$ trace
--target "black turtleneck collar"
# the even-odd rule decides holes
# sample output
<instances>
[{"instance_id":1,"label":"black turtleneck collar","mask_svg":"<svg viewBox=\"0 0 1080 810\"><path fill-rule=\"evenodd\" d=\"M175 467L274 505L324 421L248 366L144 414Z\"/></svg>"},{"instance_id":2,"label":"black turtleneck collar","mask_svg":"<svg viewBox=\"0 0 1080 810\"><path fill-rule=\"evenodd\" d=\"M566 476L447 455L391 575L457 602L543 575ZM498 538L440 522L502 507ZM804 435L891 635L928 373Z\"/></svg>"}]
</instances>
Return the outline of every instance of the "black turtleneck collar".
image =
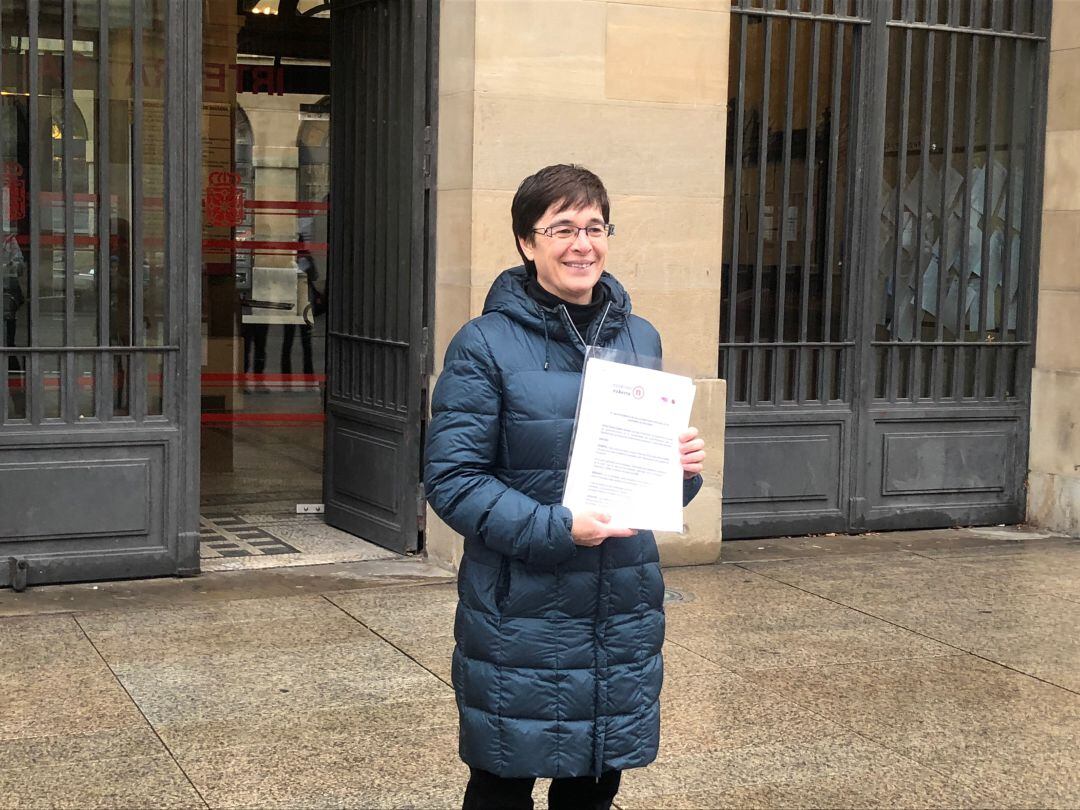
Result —
<instances>
[{"instance_id":1,"label":"black turtleneck collar","mask_svg":"<svg viewBox=\"0 0 1080 810\"><path fill-rule=\"evenodd\" d=\"M579 304L566 301L543 288L536 277L535 271L530 268L525 283L526 293L542 307L550 311L556 310L559 306L565 306L571 320L575 327L584 339L588 328L606 302L608 297L606 287L598 282L593 288L591 302L584 304Z\"/></svg>"}]
</instances>

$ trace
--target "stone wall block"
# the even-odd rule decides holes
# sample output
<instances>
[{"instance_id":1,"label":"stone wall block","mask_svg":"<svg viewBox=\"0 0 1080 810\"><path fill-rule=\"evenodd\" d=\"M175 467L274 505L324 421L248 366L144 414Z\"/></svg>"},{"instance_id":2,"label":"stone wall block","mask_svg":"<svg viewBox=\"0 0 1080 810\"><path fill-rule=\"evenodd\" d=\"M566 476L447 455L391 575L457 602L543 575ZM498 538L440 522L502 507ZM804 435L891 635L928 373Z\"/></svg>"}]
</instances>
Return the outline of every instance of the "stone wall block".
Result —
<instances>
[{"instance_id":1,"label":"stone wall block","mask_svg":"<svg viewBox=\"0 0 1080 810\"><path fill-rule=\"evenodd\" d=\"M1033 472L1029 474L1027 496L1027 522L1040 527L1075 537L1080 537L1080 478L1056 475L1045 473Z\"/></svg>"},{"instance_id":2,"label":"stone wall block","mask_svg":"<svg viewBox=\"0 0 1080 810\"><path fill-rule=\"evenodd\" d=\"M1080 106L1074 102L1077 89L1080 85L1080 47L1053 52L1050 57L1050 70L1048 91L1047 132L1080 129Z\"/></svg>"},{"instance_id":3,"label":"stone wall block","mask_svg":"<svg viewBox=\"0 0 1080 810\"><path fill-rule=\"evenodd\" d=\"M608 267L631 291L661 289L713 288L713 294L719 299L722 257L723 199L614 195L612 201L612 220L618 228L611 242Z\"/></svg>"},{"instance_id":4,"label":"stone wall block","mask_svg":"<svg viewBox=\"0 0 1080 810\"><path fill-rule=\"evenodd\" d=\"M1080 243L1080 211L1047 211L1044 215L1042 224L1041 257L1039 272L1040 289L1080 291L1080 260L1077 256L1076 248Z\"/></svg>"},{"instance_id":5,"label":"stone wall block","mask_svg":"<svg viewBox=\"0 0 1080 810\"><path fill-rule=\"evenodd\" d=\"M467 190L454 189L440 192L437 211L436 236L436 256L439 283L467 286L471 283L472 257L472 194Z\"/></svg>"},{"instance_id":6,"label":"stone wall block","mask_svg":"<svg viewBox=\"0 0 1080 810\"><path fill-rule=\"evenodd\" d=\"M608 189L621 194L719 198L723 196L723 138L726 116L723 108L695 108L519 99L480 95L476 98L475 173L476 188L490 190L514 190L522 178L549 163L578 162L588 166L603 178ZM705 149L706 145L716 146L715 153Z\"/></svg>"},{"instance_id":7,"label":"stone wall block","mask_svg":"<svg viewBox=\"0 0 1080 810\"><path fill-rule=\"evenodd\" d=\"M1045 177L1044 184L1044 207L1047 211L1070 210L1080 210L1080 131L1061 131L1046 133Z\"/></svg>"},{"instance_id":8,"label":"stone wall block","mask_svg":"<svg viewBox=\"0 0 1080 810\"><path fill-rule=\"evenodd\" d=\"M1075 48L1080 48L1080 3L1075 0L1056 0L1052 4L1052 19L1050 45L1052 51Z\"/></svg>"},{"instance_id":9,"label":"stone wall block","mask_svg":"<svg viewBox=\"0 0 1080 810\"><path fill-rule=\"evenodd\" d=\"M472 283L483 288L485 293L493 280L505 269L520 264L522 260L516 250L511 221L511 206L514 190L504 191L475 191L473 197L473 230Z\"/></svg>"},{"instance_id":10,"label":"stone wall block","mask_svg":"<svg viewBox=\"0 0 1080 810\"><path fill-rule=\"evenodd\" d=\"M1029 467L1033 471L1080 478L1080 372L1050 371L1035 368L1032 376L1031 429L1029 456Z\"/></svg>"},{"instance_id":11,"label":"stone wall block","mask_svg":"<svg viewBox=\"0 0 1080 810\"><path fill-rule=\"evenodd\" d=\"M435 299L435 311L433 357L436 375L441 371L446 350L451 340L463 324L470 320L471 294L471 287L467 285L444 284L440 282L436 284Z\"/></svg>"},{"instance_id":12,"label":"stone wall block","mask_svg":"<svg viewBox=\"0 0 1080 810\"><path fill-rule=\"evenodd\" d=\"M616 4L608 5L606 47L606 94L609 99L715 105L726 104L726 81L729 46L728 31L730 17L729 13Z\"/></svg>"},{"instance_id":13,"label":"stone wall block","mask_svg":"<svg viewBox=\"0 0 1080 810\"><path fill-rule=\"evenodd\" d=\"M728 13L732 4L731 0L618 0L618 3L609 3L609 5L658 7L663 8L695 10Z\"/></svg>"},{"instance_id":14,"label":"stone wall block","mask_svg":"<svg viewBox=\"0 0 1080 810\"><path fill-rule=\"evenodd\" d=\"M649 320L659 331L663 344L665 370L701 378L715 378L718 366L720 303L719 297L711 287L697 290L651 291L647 296L641 295L634 296L631 290L635 313Z\"/></svg>"},{"instance_id":15,"label":"stone wall block","mask_svg":"<svg viewBox=\"0 0 1080 810\"><path fill-rule=\"evenodd\" d=\"M439 91L443 96L459 92L473 92L474 85L476 21L475 16L475 0L441 0L439 43Z\"/></svg>"},{"instance_id":16,"label":"stone wall block","mask_svg":"<svg viewBox=\"0 0 1080 810\"><path fill-rule=\"evenodd\" d=\"M474 149L474 96L470 91L439 97L439 110L437 156L437 184L440 191L448 189L471 190L474 177L473 163Z\"/></svg>"},{"instance_id":17,"label":"stone wall block","mask_svg":"<svg viewBox=\"0 0 1080 810\"><path fill-rule=\"evenodd\" d=\"M1080 335L1077 330L1077 320L1080 313L1080 292L1040 290L1036 342L1036 367L1043 369L1068 370L1080 371Z\"/></svg>"},{"instance_id":18,"label":"stone wall block","mask_svg":"<svg viewBox=\"0 0 1080 810\"><path fill-rule=\"evenodd\" d=\"M606 5L591 0L479 0L476 4L476 53L475 88L478 92L559 100L571 99L601 101L604 93L604 42Z\"/></svg>"}]
</instances>

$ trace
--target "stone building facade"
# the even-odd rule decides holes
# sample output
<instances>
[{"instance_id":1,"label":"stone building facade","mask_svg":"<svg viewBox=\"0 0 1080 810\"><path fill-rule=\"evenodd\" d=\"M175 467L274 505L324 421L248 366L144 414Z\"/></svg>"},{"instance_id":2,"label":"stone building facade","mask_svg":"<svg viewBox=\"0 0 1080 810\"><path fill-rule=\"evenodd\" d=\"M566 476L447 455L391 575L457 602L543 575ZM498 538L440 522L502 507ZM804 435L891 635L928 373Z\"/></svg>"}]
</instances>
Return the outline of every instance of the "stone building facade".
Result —
<instances>
[{"instance_id":1,"label":"stone building facade","mask_svg":"<svg viewBox=\"0 0 1080 810\"><path fill-rule=\"evenodd\" d=\"M1080 266L1076 251L1080 238L1080 89L1080 3L1057 1L1053 7L1046 137L1045 185L1041 260L1038 296L1037 349L1032 378L1032 423L1028 486L1028 521L1034 525L1080 537L1080 341L1075 328L1080 311Z\"/></svg>"}]
</instances>

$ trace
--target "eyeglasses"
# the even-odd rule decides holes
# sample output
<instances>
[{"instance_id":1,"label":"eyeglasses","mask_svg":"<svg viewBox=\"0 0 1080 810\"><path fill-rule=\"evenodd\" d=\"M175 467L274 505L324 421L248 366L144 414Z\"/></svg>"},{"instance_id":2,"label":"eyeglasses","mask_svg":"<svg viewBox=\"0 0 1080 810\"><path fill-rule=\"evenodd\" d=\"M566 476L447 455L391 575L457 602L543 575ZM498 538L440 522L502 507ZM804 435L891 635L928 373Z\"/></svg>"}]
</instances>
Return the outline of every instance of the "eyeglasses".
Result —
<instances>
[{"instance_id":1,"label":"eyeglasses","mask_svg":"<svg viewBox=\"0 0 1080 810\"><path fill-rule=\"evenodd\" d=\"M580 228L569 224L559 224L540 229L533 229L533 232L561 241L576 240L580 232L584 231L590 240L599 240L614 235L615 229L614 224L591 224Z\"/></svg>"}]
</instances>

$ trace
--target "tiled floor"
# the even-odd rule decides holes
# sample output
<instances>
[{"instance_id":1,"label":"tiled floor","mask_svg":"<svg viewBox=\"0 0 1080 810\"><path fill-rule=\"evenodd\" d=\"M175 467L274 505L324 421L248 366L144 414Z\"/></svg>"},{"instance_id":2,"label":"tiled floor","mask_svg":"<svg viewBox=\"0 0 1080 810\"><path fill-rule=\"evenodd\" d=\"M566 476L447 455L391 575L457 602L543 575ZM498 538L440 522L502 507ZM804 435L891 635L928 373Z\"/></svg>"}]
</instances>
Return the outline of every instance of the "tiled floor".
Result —
<instances>
[{"instance_id":1,"label":"tiled floor","mask_svg":"<svg viewBox=\"0 0 1080 810\"><path fill-rule=\"evenodd\" d=\"M618 800L620 808L815 807L1011 807L1074 808L1080 806L1080 645L1080 541L1008 532L1001 536L966 533L850 538L845 552L837 538L729 546L738 563L670 570L661 752L656 764L626 774ZM409 560L376 561L346 565L216 573L196 579L0 592L0 716L0 807L445 808L459 807L466 770L456 757L456 713L448 680L456 586L442 579L394 579L394 570L420 572ZM543 782L534 794L543 808Z\"/></svg>"},{"instance_id":2,"label":"tiled floor","mask_svg":"<svg viewBox=\"0 0 1080 810\"><path fill-rule=\"evenodd\" d=\"M209 511L200 518L201 560L203 572L230 571L355 562L398 557L395 553L327 525L321 515L298 515L283 511L256 511L235 506L225 510Z\"/></svg>"}]
</instances>

